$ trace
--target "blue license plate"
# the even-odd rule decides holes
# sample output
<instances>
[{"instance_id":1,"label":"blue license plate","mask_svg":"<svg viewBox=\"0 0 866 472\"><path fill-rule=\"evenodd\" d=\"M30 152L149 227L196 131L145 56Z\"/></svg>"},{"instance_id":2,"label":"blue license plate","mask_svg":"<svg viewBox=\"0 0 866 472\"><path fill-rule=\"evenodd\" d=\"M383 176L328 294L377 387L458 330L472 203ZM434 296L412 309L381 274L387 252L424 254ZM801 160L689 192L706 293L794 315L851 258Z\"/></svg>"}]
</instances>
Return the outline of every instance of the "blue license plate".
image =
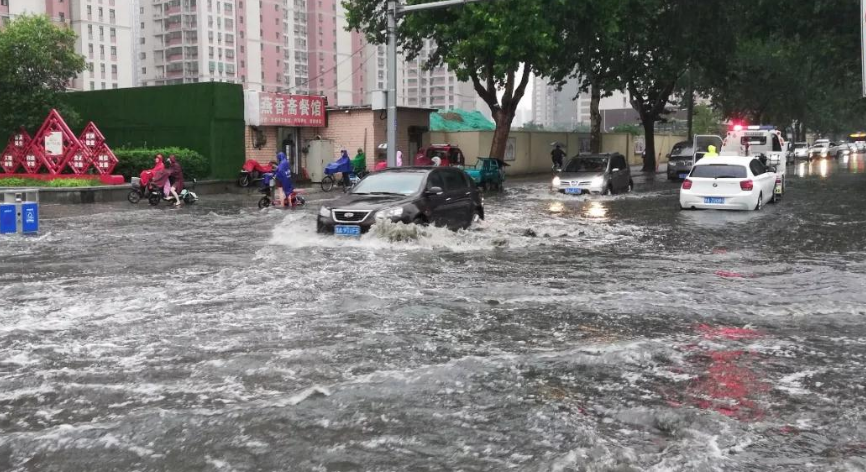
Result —
<instances>
[{"instance_id":1,"label":"blue license plate","mask_svg":"<svg viewBox=\"0 0 866 472\"><path fill-rule=\"evenodd\" d=\"M686 179L688 177L688 173L680 173L679 176L680 179Z\"/></svg>"},{"instance_id":2,"label":"blue license plate","mask_svg":"<svg viewBox=\"0 0 866 472\"><path fill-rule=\"evenodd\" d=\"M360 226L354 225L336 225L334 229L334 234L340 236L360 236L361 230Z\"/></svg>"},{"instance_id":3,"label":"blue license plate","mask_svg":"<svg viewBox=\"0 0 866 472\"><path fill-rule=\"evenodd\" d=\"M707 204L724 204L725 200L724 198L720 197L705 197L704 199L704 203Z\"/></svg>"},{"instance_id":4,"label":"blue license plate","mask_svg":"<svg viewBox=\"0 0 866 472\"><path fill-rule=\"evenodd\" d=\"M582 190L578 188L566 188L565 191L566 194L570 194L579 195L582 193Z\"/></svg>"}]
</instances>

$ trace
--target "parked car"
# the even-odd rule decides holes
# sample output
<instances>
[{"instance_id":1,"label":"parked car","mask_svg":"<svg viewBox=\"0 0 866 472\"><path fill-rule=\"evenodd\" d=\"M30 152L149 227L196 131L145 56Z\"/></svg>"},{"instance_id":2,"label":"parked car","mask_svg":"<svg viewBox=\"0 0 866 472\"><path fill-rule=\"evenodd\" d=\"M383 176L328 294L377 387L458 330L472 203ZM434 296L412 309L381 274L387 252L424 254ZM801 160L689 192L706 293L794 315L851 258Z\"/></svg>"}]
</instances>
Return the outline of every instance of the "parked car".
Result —
<instances>
[{"instance_id":1,"label":"parked car","mask_svg":"<svg viewBox=\"0 0 866 472\"><path fill-rule=\"evenodd\" d=\"M620 192L630 192L633 188L633 182L630 173L630 169L624 156L618 153L611 154L581 155L572 158L561 173L552 180L552 190L562 193L578 195L583 194L602 194L609 195Z\"/></svg>"},{"instance_id":2,"label":"parked car","mask_svg":"<svg viewBox=\"0 0 866 472\"><path fill-rule=\"evenodd\" d=\"M794 143L792 152L794 160L801 159L807 159L809 155L809 148L808 143L804 142L797 142L799 143Z\"/></svg>"},{"instance_id":3,"label":"parked car","mask_svg":"<svg viewBox=\"0 0 866 472\"><path fill-rule=\"evenodd\" d=\"M317 232L356 236L367 231L377 222L386 221L441 226L453 229L467 228L475 221L484 218L484 209L481 194L469 176L462 169L450 167L407 167L389 169L368 175L349 192L340 198L325 204L320 208L317 221Z\"/></svg>"},{"instance_id":4,"label":"parked car","mask_svg":"<svg viewBox=\"0 0 866 472\"><path fill-rule=\"evenodd\" d=\"M473 180L477 186L485 190L490 189L501 190L505 179L504 167L505 163L494 158L478 158L475 167L465 169L465 171Z\"/></svg>"},{"instance_id":5,"label":"parked car","mask_svg":"<svg viewBox=\"0 0 866 472\"><path fill-rule=\"evenodd\" d=\"M434 144L420 150L415 154L414 163L415 166L435 166L434 157L440 158L440 166L462 166L465 162L464 156L459 147L448 144Z\"/></svg>"},{"instance_id":6,"label":"parked car","mask_svg":"<svg viewBox=\"0 0 866 472\"><path fill-rule=\"evenodd\" d=\"M778 181L775 168L767 167L754 157L730 156L722 156L712 159L705 159L696 163L689 176L683 183L680 194L680 208L685 209L719 209L742 210L761 210L766 203L774 200Z\"/></svg>"}]
</instances>

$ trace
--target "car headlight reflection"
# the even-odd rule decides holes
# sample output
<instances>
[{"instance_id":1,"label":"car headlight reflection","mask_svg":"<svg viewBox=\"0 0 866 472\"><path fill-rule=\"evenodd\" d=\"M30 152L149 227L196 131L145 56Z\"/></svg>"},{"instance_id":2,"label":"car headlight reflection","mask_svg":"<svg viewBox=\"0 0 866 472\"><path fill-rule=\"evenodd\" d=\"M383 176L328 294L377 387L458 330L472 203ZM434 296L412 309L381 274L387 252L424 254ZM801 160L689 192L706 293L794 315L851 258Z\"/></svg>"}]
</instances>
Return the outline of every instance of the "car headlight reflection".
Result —
<instances>
[{"instance_id":1,"label":"car headlight reflection","mask_svg":"<svg viewBox=\"0 0 866 472\"><path fill-rule=\"evenodd\" d=\"M319 211L319 216L326 217L330 216L331 212L332 211L328 208L324 206L322 206Z\"/></svg>"},{"instance_id":2,"label":"car headlight reflection","mask_svg":"<svg viewBox=\"0 0 866 472\"><path fill-rule=\"evenodd\" d=\"M600 187L604 185L604 179L603 175L598 177L594 178L591 183L592 188L593 187Z\"/></svg>"},{"instance_id":3,"label":"car headlight reflection","mask_svg":"<svg viewBox=\"0 0 866 472\"><path fill-rule=\"evenodd\" d=\"M376 213L376 219L390 219L402 217L403 213L403 207L393 207L395 208L390 208L382 210Z\"/></svg>"},{"instance_id":4,"label":"car headlight reflection","mask_svg":"<svg viewBox=\"0 0 866 472\"><path fill-rule=\"evenodd\" d=\"M552 181L552 186L557 187L559 187L561 184L561 179L557 176L558 177L554 177Z\"/></svg>"}]
</instances>

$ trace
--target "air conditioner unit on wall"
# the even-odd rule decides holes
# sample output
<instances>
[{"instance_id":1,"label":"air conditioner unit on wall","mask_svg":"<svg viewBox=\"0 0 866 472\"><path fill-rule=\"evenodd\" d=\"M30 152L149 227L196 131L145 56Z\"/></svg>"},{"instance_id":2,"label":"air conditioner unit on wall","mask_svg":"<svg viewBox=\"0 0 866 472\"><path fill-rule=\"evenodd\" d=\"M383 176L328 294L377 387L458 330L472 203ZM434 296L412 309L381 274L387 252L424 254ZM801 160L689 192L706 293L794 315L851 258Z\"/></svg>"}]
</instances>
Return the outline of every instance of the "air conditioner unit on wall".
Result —
<instances>
[{"instance_id":1,"label":"air conditioner unit on wall","mask_svg":"<svg viewBox=\"0 0 866 472\"><path fill-rule=\"evenodd\" d=\"M371 102L372 110L385 110L387 107L387 95L386 91L381 90L371 91Z\"/></svg>"}]
</instances>

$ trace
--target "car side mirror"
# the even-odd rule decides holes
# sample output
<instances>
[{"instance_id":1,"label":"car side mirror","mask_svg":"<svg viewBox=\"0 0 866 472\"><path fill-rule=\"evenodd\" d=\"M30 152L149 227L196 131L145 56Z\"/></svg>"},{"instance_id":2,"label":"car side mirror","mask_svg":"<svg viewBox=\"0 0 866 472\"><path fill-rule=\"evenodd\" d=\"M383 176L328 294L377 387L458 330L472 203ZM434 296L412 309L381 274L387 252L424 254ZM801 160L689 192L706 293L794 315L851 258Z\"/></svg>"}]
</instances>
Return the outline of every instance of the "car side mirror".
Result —
<instances>
[{"instance_id":1,"label":"car side mirror","mask_svg":"<svg viewBox=\"0 0 866 472\"><path fill-rule=\"evenodd\" d=\"M435 186L437 187L432 187L428 189L425 191L425 195L429 196L436 195L440 195L443 193L443 189L441 187Z\"/></svg>"}]
</instances>

